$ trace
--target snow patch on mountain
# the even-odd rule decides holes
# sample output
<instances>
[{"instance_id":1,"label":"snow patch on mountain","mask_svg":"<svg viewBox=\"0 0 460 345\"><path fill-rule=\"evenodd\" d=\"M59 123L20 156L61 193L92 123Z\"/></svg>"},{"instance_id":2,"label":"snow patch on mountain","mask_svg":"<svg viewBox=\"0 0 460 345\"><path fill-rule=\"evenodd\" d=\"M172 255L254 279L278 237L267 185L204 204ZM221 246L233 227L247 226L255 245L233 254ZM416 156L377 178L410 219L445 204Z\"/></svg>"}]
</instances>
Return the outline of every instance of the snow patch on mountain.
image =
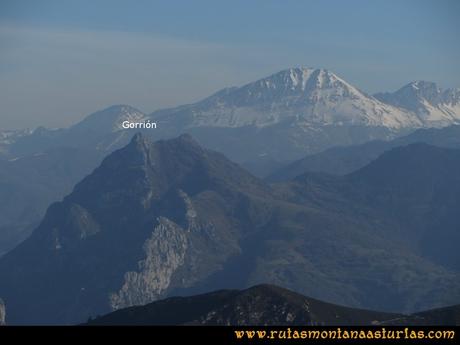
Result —
<instances>
[{"instance_id":1,"label":"snow patch on mountain","mask_svg":"<svg viewBox=\"0 0 460 345\"><path fill-rule=\"evenodd\" d=\"M24 136L29 135L33 133L33 130L27 129L22 129L20 130L6 130L0 131L0 145L7 145L11 144L15 142L20 138Z\"/></svg>"}]
</instances>

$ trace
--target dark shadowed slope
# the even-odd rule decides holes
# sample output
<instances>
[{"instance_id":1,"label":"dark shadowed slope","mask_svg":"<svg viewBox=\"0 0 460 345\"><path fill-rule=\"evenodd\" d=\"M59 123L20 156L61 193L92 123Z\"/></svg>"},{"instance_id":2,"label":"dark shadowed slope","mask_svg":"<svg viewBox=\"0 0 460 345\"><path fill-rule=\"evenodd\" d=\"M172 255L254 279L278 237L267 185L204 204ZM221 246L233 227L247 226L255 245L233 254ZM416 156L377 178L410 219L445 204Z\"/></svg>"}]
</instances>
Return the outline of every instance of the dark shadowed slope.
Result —
<instances>
[{"instance_id":1,"label":"dark shadowed slope","mask_svg":"<svg viewBox=\"0 0 460 345\"><path fill-rule=\"evenodd\" d=\"M222 290L205 294L188 297L174 297L148 304L144 306L137 306L117 311L90 321L87 325L390 325L394 324L405 325L460 325L460 306L456 306L428 311L411 315L396 314L349 308L316 300L273 285L258 285L245 290Z\"/></svg>"},{"instance_id":2,"label":"dark shadowed slope","mask_svg":"<svg viewBox=\"0 0 460 345\"><path fill-rule=\"evenodd\" d=\"M165 325L179 325L183 324L196 325L336 325L365 325L377 320L384 320L399 317L401 314L382 313L343 307L315 300L273 285L258 285L245 290L222 290L201 295L186 297L174 297L142 306L128 308L97 318L88 324L93 325L140 325L144 324Z\"/></svg>"},{"instance_id":3,"label":"dark shadowed slope","mask_svg":"<svg viewBox=\"0 0 460 345\"><path fill-rule=\"evenodd\" d=\"M0 160L0 256L27 238L43 217L47 208L51 203L59 200L71 191L75 184L92 171L101 161L103 157L102 153L95 150L79 148L62 147L44 150L7 160Z\"/></svg>"},{"instance_id":4,"label":"dark shadowed slope","mask_svg":"<svg viewBox=\"0 0 460 345\"><path fill-rule=\"evenodd\" d=\"M460 220L458 216L458 210L460 206L460 150L437 147L425 144L414 144L390 150L365 167L349 175L339 176L309 173L300 176L291 182L279 185L280 190L284 190L286 185L291 192L291 200L309 205L318 205L343 212L354 214L356 218L363 217L381 224L387 223L385 237L404 242L408 247L415 248L418 254L433 261L458 271L460 260L457 244L460 240Z\"/></svg>"},{"instance_id":5,"label":"dark shadowed slope","mask_svg":"<svg viewBox=\"0 0 460 345\"><path fill-rule=\"evenodd\" d=\"M105 156L110 152L126 145L134 134L134 130L121 130L121 123L125 120L141 120L146 116L139 111L126 105L119 105L110 107L92 114L79 123L69 128L61 129L54 129L38 128L33 131L0 132L0 151L3 142L4 151L0 153L0 256L27 238L43 217L48 206L53 202L60 200L71 191L75 184L97 167Z\"/></svg>"},{"instance_id":6,"label":"dark shadowed slope","mask_svg":"<svg viewBox=\"0 0 460 345\"><path fill-rule=\"evenodd\" d=\"M307 172L321 172L338 175L344 175L352 172L358 170L377 158L383 153L393 148L419 142L441 147L452 148L460 148L460 125L455 125L435 130L435 128L417 130L409 135L389 141L370 141L365 144L331 148L319 153L307 156L305 158L295 161L276 170L266 178L270 181L286 181Z\"/></svg>"},{"instance_id":7,"label":"dark shadowed slope","mask_svg":"<svg viewBox=\"0 0 460 345\"><path fill-rule=\"evenodd\" d=\"M460 326L460 305L455 305L449 307L439 308L403 316L395 319L386 320L380 323L382 325L389 325L398 326L402 325L423 326L453 326L451 325Z\"/></svg>"}]
</instances>

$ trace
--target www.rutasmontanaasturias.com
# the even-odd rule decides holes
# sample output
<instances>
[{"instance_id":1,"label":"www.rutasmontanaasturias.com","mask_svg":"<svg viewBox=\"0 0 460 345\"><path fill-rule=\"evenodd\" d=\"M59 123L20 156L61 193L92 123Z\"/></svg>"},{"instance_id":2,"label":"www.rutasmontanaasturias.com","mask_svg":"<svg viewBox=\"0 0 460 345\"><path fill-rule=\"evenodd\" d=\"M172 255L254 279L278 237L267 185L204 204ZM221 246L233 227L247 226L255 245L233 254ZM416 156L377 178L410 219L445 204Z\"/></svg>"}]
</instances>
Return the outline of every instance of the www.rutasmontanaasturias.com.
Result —
<instances>
[{"instance_id":1,"label":"www.rutasmontanaasturias.com","mask_svg":"<svg viewBox=\"0 0 460 345\"><path fill-rule=\"evenodd\" d=\"M370 329L369 328L356 330L345 327L338 327L334 329L325 330L317 329L297 329L289 327L285 329L267 330L249 330L234 330L234 335L236 340L249 339L331 339L338 340L361 339L371 340L375 339L380 340L402 339L409 340L436 339L456 339L456 334L454 329L434 329L430 330L414 329L407 327L403 329L386 329L385 327Z\"/></svg>"}]
</instances>

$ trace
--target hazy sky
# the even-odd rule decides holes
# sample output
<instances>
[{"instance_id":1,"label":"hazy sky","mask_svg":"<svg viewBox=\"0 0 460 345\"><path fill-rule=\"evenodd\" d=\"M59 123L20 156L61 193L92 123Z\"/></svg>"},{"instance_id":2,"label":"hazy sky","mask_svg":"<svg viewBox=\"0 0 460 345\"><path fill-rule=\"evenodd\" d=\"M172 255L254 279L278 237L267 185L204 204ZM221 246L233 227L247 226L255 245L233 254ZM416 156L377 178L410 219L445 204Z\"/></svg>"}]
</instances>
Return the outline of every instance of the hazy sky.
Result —
<instances>
[{"instance_id":1,"label":"hazy sky","mask_svg":"<svg viewBox=\"0 0 460 345\"><path fill-rule=\"evenodd\" d=\"M456 0L340 0L292 1L288 0L168 1L66 0L46 1L0 0L0 129L43 126L58 127L75 123L87 114L114 104L130 104L147 113L157 109L196 101L226 86L241 85L289 67L302 66L327 68L368 93L397 89L407 82L419 79L436 81L443 87L460 87L460 1Z\"/></svg>"}]
</instances>

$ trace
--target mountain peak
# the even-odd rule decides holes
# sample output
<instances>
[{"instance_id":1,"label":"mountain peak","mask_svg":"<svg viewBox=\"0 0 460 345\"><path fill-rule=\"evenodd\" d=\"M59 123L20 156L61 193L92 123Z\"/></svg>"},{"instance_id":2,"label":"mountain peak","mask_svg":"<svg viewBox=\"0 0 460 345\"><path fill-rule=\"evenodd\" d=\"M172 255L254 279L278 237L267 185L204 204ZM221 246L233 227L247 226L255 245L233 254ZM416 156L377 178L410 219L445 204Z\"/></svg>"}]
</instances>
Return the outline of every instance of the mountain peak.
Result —
<instances>
[{"instance_id":1,"label":"mountain peak","mask_svg":"<svg viewBox=\"0 0 460 345\"><path fill-rule=\"evenodd\" d=\"M444 126L460 122L460 92L455 89L449 89L443 90L435 83L430 81L418 80L407 84L394 92L379 93L374 96L383 102L415 113L425 125L432 126Z\"/></svg>"},{"instance_id":2,"label":"mountain peak","mask_svg":"<svg viewBox=\"0 0 460 345\"><path fill-rule=\"evenodd\" d=\"M151 139L141 132L137 132L132 138L128 146L133 146L137 148L141 148L143 150L147 150L151 146L157 146L165 144L172 146L179 146L183 147L185 146L189 147L194 147L200 150L203 150L199 143L188 133L181 134L178 137L166 140L161 140L155 143L151 141Z\"/></svg>"},{"instance_id":3,"label":"mountain peak","mask_svg":"<svg viewBox=\"0 0 460 345\"><path fill-rule=\"evenodd\" d=\"M72 130L86 130L104 132L114 132L122 129L122 125L123 121L138 122L142 122L147 118L146 115L132 106L120 104L122 105L114 105L89 115L80 122L71 127Z\"/></svg>"},{"instance_id":4,"label":"mountain peak","mask_svg":"<svg viewBox=\"0 0 460 345\"><path fill-rule=\"evenodd\" d=\"M442 102L441 97L441 90L436 83L422 80L417 80L419 81L414 81L404 86L396 92L398 92L405 96L412 96L417 98L423 100L423 99L434 105Z\"/></svg>"},{"instance_id":5,"label":"mountain peak","mask_svg":"<svg viewBox=\"0 0 460 345\"><path fill-rule=\"evenodd\" d=\"M236 88L223 89L202 101L188 106L152 114L153 118L164 124L173 123L177 125L174 112L186 122L185 126L190 128L197 127L266 127L283 123L296 124L296 127L309 129L314 126L324 126L328 125L341 126L351 125L356 126L369 126L397 128L419 125L416 118L405 112L384 104L364 93L327 69L303 67L296 67L283 70L269 76Z\"/></svg>"},{"instance_id":6,"label":"mountain peak","mask_svg":"<svg viewBox=\"0 0 460 345\"><path fill-rule=\"evenodd\" d=\"M259 81L262 85L265 82L269 81L278 82L282 82L279 84L284 84L292 89L299 89L303 91L310 76L314 73L315 69L311 68L301 67L294 68L290 68L286 70L281 71Z\"/></svg>"},{"instance_id":7,"label":"mountain peak","mask_svg":"<svg viewBox=\"0 0 460 345\"><path fill-rule=\"evenodd\" d=\"M184 134L176 138L152 142L145 134L136 133L132 138L129 144L107 156L99 167L76 186L74 190L73 196L91 194L93 190L98 190L100 195L116 193L118 195L133 196L134 200L154 199L160 197L173 186L191 192L205 185L210 189L212 185L218 188L225 188L244 189L248 185L256 186L261 192L265 193L265 185L237 165L227 159L219 153L202 148L189 134Z\"/></svg>"},{"instance_id":8,"label":"mountain peak","mask_svg":"<svg viewBox=\"0 0 460 345\"><path fill-rule=\"evenodd\" d=\"M416 80L406 85L405 87L409 87L414 89L417 90L434 90L439 91L437 84L434 82L422 80Z\"/></svg>"},{"instance_id":9,"label":"mountain peak","mask_svg":"<svg viewBox=\"0 0 460 345\"><path fill-rule=\"evenodd\" d=\"M294 68L289 68L276 73L268 77L256 81L255 84L261 87L272 88L281 88L288 89L299 92L310 92L315 89L336 87L340 85L352 88L352 86L327 69L306 67L292 67Z\"/></svg>"},{"instance_id":10,"label":"mountain peak","mask_svg":"<svg viewBox=\"0 0 460 345\"><path fill-rule=\"evenodd\" d=\"M137 132L132 138L128 146L131 146L136 148L136 150L145 152L149 150L149 146L151 145L151 141L140 132Z\"/></svg>"},{"instance_id":11,"label":"mountain peak","mask_svg":"<svg viewBox=\"0 0 460 345\"><path fill-rule=\"evenodd\" d=\"M142 141L146 139L145 138L141 132L137 132L133 137L132 136L131 143L137 143Z\"/></svg>"},{"instance_id":12,"label":"mountain peak","mask_svg":"<svg viewBox=\"0 0 460 345\"><path fill-rule=\"evenodd\" d=\"M197 145L199 146L198 142L188 133L183 133L185 134L181 134L178 138L177 136L176 140L181 142L190 144Z\"/></svg>"},{"instance_id":13,"label":"mountain peak","mask_svg":"<svg viewBox=\"0 0 460 345\"><path fill-rule=\"evenodd\" d=\"M175 138L164 140L160 140L149 144L157 148L164 148L168 150L176 151L180 151L188 154L189 155L196 155L196 157L201 156L206 156L207 150L202 147L189 133L184 133Z\"/></svg>"},{"instance_id":14,"label":"mountain peak","mask_svg":"<svg viewBox=\"0 0 460 345\"><path fill-rule=\"evenodd\" d=\"M132 112L140 112L140 111L132 106L125 104L116 104L107 107L99 111L102 112L112 112L116 113L119 112L123 113Z\"/></svg>"},{"instance_id":15,"label":"mountain peak","mask_svg":"<svg viewBox=\"0 0 460 345\"><path fill-rule=\"evenodd\" d=\"M260 103L260 101L275 102L280 98L307 96L316 89L326 89L344 87L357 92L355 88L332 72L326 69L321 68L301 67L291 67L242 86L222 89L207 99L214 99L218 98L220 102L231 102L230 97L234 102L235 96L244 97L245 103Z\"/></svg>"}]
</instances>

